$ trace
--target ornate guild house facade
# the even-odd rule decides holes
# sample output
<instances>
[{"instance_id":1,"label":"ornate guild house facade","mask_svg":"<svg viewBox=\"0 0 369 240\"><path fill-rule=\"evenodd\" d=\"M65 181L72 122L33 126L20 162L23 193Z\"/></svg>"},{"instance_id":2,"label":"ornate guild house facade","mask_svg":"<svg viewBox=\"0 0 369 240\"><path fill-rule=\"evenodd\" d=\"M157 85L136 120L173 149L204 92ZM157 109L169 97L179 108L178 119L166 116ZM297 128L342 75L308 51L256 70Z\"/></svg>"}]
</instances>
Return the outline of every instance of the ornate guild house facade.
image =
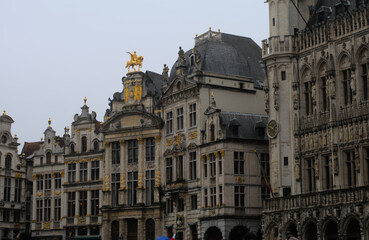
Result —
<instances>
[{"instance_id":1,"label":"ornate guild house facade","mask_svg":"<svg viewBox=\"0 0 369 240\"><path fill-rule=\"evenodd\" d=\"M368 191L369 175L368 90L368 45L369 41L368 14L368 1L364 0L341 1L329 0L308 0L295 2L284 0L268 0L270 22L270 37L263 42L263 57L266 73L265 89L266 94L265 101L269 119L277 122L279 129L273 133L273 125L266 126L271 133L270 148L271 184L276 198L264 201L263 212L263 229L265 239L284 239L287 232L301 239L367 239L369 235L368 220Z\"/></svg>"}]
</instances>

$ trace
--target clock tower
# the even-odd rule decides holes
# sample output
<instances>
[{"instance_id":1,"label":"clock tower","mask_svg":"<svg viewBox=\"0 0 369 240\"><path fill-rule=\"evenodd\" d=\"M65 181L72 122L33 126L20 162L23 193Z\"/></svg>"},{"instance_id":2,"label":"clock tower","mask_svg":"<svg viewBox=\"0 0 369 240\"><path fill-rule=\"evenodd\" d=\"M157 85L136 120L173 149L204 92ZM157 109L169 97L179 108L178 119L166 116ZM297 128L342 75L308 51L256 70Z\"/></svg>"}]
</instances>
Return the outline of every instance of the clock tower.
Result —
<instances>
[{"instance_id":1,"label":"clock tower","mask_svg":"<svg viewBox=\"0 0 369 240\"><path fill-rule=\"evenodd\" d=\"M269 15L270 37L262 42L262 55L266 74L264 83L265 97L265 105L269 118L269 122L267 128L267 132L270 139L269 151L270 153L270 169L271 167L270 179L274 195L277 196L284 196L300 192L300 159L298 155L299 141L294 138L294 129L298 129L299 119L299 100L298 61L297 48L295 34L299 29L304 29L306 26L298 11L298 9L306 20L309 16L309 5L313 5L314 0L301 0L293 2L289 0L267 0L269 7Z\"/></svg>"}]
</instances>

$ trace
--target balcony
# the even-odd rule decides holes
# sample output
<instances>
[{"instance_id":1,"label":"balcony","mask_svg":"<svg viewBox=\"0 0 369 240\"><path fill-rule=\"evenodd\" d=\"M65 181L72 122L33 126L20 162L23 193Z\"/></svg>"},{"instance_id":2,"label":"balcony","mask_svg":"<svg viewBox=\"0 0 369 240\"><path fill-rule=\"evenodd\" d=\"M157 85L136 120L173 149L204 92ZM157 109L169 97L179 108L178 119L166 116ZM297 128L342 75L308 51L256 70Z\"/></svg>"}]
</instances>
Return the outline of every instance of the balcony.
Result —
<instances>
[{"instance_id":1,"label":"balcony","mask_svg":"<svg viewBox=\"0 0 369 240\"><path fill-rule=\"evenodd\" d=\"M288 210L294 210L315 207L325 207L346 204L358 203L368 201L369 197L367 193L369 190L369 185L364 187L360 187L348 189L332 190L331 191L317 192L292 196L267 199L263 201L263 213L274 212L278 211L282 212Z\"/></svg>"},{"instance_id":2,"label":"balcony","mask_svg":"<svg viewBox=\"0 0 369 240\"><path fill-rule=\"evenodd\" d=\"M271 55L278 54L293 54L297 53L296 40L294 36L285 36L283 37L277 36L273 37L271 37L267 39L262 41L262 58L265 58Z\"/></svg>"},{"instance_id":3,"label":"balcony","mask_svg":"<svg viewBox=\"0 0 369 240\"><path fill-rule=\"evenodd\" d=\"M188 186L187 185L187 181L186 181L182 179L178 179L177 181L170 183L167 184L165 188L166 191L171 194L187 193Z\"/></svg>"}]
</instances>

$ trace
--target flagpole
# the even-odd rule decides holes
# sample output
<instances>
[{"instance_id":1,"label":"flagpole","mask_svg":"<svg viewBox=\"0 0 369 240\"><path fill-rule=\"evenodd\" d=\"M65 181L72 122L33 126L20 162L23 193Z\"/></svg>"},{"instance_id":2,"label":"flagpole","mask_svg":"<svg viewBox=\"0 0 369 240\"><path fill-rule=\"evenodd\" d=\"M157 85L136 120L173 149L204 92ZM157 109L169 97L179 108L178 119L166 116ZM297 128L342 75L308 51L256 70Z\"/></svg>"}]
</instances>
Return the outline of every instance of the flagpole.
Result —
<instances>
[{"instance_id":1,"label":"flagpole","mask_svg":"<svg viewBox=\"0 0 369 240\"><path fill-rule=\"evenodd\" d=\"M263 167L260 159L257 153L256 148L254 151L257 157L259 165L260 165L262 172L264 180L270 191L273 198L274 198L274 196L271 185L270 186L270 182L265 172L265 171L264 167Z\"/></svg>"}]
</instances>

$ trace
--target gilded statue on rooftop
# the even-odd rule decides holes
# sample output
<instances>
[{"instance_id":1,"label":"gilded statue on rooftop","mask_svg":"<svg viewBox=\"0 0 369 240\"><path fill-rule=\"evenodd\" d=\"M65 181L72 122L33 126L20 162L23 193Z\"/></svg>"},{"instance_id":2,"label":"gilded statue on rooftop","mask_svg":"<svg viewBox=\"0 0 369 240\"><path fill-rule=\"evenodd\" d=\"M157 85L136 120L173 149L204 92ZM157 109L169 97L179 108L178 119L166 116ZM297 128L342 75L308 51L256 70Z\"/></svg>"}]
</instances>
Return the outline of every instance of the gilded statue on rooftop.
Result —
<instances>
[{"instance_id":1,"label":"gilded statue on rooftop","mask_svg":"<svg viewBox=\"0 0 369 240\"><path fill-rule=\"evenodd\" d=\"M140 68L142 68L142 62L144 58L141 56L137 56L136 51L134 51L134 53L127 52L131 57L130 61L127 61L126 65L126 69L127 67L128 69L129 74L131 72L130 68L132 68L134 73L135 72L140 71ZM135 66L138 66L138 68L136 71Z\"/></svg>"}]
</instances>

